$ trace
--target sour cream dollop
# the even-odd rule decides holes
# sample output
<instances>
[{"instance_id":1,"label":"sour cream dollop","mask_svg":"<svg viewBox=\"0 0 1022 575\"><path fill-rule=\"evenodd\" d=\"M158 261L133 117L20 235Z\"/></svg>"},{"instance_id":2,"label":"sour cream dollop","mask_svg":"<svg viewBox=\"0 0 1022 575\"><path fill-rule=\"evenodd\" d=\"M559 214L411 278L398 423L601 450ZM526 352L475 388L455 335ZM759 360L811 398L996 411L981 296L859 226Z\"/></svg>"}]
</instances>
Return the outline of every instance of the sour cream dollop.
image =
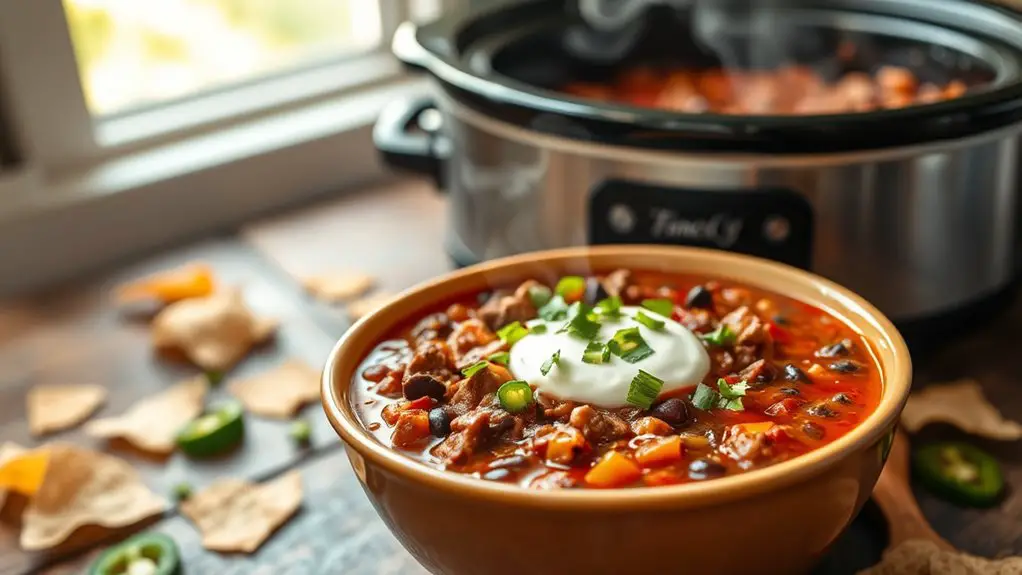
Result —
<instances>
[{"instance_id":1,"label":"sour cream dollop","mask_svg":"<svg viewBox=\"0 0 1022 575\"><path fill-rule=\"evenodd\" d=\"M610 408L628 405L626 399L631 382L640 369L664 381L661 394L699 384L710 370L710 358L698 337L684 326L670 319L643 308L623 306L619 318L600 318L601 326L596 341L607 343L619 330L637 327L642 337L655 353L635 363L630 363L612 354L610 360L599 365L582 362L583 353L589 342L568 332L557 333L566 321L531 321L528 325L545 324L548 329L543 333L531 333L517 342L511 349L509 366L514 377L527 381L540 392L565 400L572 400ZM664 329L654 330L636 321L633 316L640 310L650 317L664 321ZM559 349L560 353L559 361L544 375L541 370L542 365Z\"/></svg>"}]
</instances>

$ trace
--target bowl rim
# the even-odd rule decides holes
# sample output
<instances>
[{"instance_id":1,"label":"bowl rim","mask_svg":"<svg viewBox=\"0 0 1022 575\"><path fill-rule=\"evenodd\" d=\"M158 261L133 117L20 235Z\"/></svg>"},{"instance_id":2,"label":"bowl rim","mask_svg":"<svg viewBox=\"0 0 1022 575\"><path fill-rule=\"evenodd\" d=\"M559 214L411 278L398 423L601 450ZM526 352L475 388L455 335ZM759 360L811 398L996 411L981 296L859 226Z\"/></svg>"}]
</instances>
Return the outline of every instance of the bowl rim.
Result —
<instances>
[{"instance_id":1,"label":"bowl rim","mask_svg":"<svg viewBox=\"0 0 1022 575\"><path fill-rule=\"evenodd\" d=\"M554 249L491 260L434 278L404 291L351 326L330 351L321 379L321 399L329 422L346 445L350 458L363 457L408 481L480 500L519 506L589 511L661 508L668 502L671 509L703 507L777 490L822 473L855 452L879 442L887 432L892 432L910 391L912 370L908 347L891 321L864 298L833 282L806 271L769 260L711 249L652 245L609 245ZM559 268L587 262L591 258L617 258L622 262L639 255L712 263L723 271L716 276L726 278L733 276L724 270L743 269L742 275L785 276L787 280L815 293L818 300L807 302L832 314L866 337L881 370L882 392L878 407L856 427L836 440L793 459L734 476L693 483L645 488L554 490L535 490L489 481L434 468L381 444L365 429L339 384L346 390L364 357L345 358L345 349L357 342L371 339L367 351L378 343L378 338L395 326L393 321L381 325L381 318L400 301L436 292L433 302L438 304L461 290L443 289L478 276L538 265L554 265ZM783 294L755 280L736 279L744 283ZM338 367L345 367L344 380L339 382ZM875 331L879 338L866 335L863 331ZM803 296L787 296L805 302ZM529 279L523 272L518 281Z\"/></svg>"}]
</instances>

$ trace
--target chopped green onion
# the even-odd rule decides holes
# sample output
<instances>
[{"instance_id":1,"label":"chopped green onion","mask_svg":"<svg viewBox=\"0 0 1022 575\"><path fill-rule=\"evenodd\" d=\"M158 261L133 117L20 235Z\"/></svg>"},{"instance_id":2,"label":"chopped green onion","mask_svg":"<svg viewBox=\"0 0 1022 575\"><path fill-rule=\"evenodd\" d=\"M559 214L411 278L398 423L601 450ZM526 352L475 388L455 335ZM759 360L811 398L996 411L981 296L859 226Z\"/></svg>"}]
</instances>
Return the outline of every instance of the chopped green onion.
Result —
<instances>
[{"instance_id":1,"label":"chopped green onion","mask_svg":"<svg viewBox=\"0 0 1022 575\"><path fill-rule=\"evenodd\" d=\"M615 355L630 363L636 363L648 357L654 353L642 337L637 327L618 330L608 344L609 350Z\"/></svg>"},{"instance_id":2,"label":"chopped green onion","mask_svg":"<svg viewBox=\"0 0 1022 575\"><path fill-rule=\"evenodd\" d=\"M591 340L597 336L601 325L590 317L591 309L581 302L575 302L569 310L569 320L558 332L566 332L577 337L587 340Z\"/></svg>"},{"instance_id":3,"label":"chopped green onion","mask_svg":"<svg viewBox=\"0 0 1022 575\"><path fill-rule=\"evenodd\" d=\"M701 336L704 341L717 346L724 347L731 345L737 337L727 324L719 324L715 330Z\"/></svg>"},{"instance_id":4,"label":"chopped green onion","mask_svg":"<svg viewBox=\"0 0 1022 575\"><path fill-rule=\"evenodd\" d=\"M621 299L616 296L612 296L598 302L596 308L600 315L610 318L620 317L621 313L620 310L623 304Z\"/></svg>"},{"instance_id":5,"label":"chopped green onion","mask_svg":"<svg viewBox=\"0 0 1022 575\"><path fill-rule=\"evenodd\" d=\"M512 380L501 385L497 391L497 395L499 402L504 409L511 413L518 413L526 409L533 402L533 393L531 388L527 382L520 380Z\"/></svg>"},{"instance_id":6,"label":"chopped green onion","mask_svg":"<svg viewBox=\"0 0 1022 575\"><path fill-rule=\"evenodd\" d=\"M568 305L561 296L557 295L549 300L545 305L538 310L539 317L547 321L557 321L567 317L568 309Z\"/></svg>"},{"instance_id":7,"label":"chopped green onion","mask_svg":"<svg viewBox=\"0 0 1022 575\"><path fill-rule=\"evenodd\" d=\"M207 371L205 374L208 384L212 387L216 387L222 382L224 377L224 373L220 371Z\"/></svg>"},{"instance_id":8,"label":"chopped green onion","mask_svg":"<svg viewBox=\"0 0 1022 575\"><path fill-rule=\"evenodd\" d=\"M664 382L652 375L640 369L638 373L631 381L626 400L630 404L645 409L649 409L657 398L663 386Z\"/></svg>"},{"instance_id":9,"label":"chopped green onion","mask_svg":"<svg viewBox=\"0 0 1022 575\"><path fill-rule=\"evenodd\" d=\"M512 346L529 333L529 330L523 326L520 322L515 321L499 329L497 332L498 337L510 347Z\"/></svg>"},{"instance_id":10,"label":"chopped green onion","mask_svg":"<svg viewBox=\"0 0 1022 575\"><path fill-rule=\"evenodd\" d=\"M557 295L565 299L579 300L584 295L586 284L585 278L578 276L564 276L558 282L554 290Z\"/></svg>"},{"instance_id":11,"label":"chopped green onion","mask_svg":"<svg viewBox=\"0 0 1022 575\"><path fill-rule=\"evenodd\" d=\"M699 382L692 396L691 400L694 407L701 410L706 411L715 407L720 397L718 393L708 386Z\"/></svg>"},{"instance_id":12,"label":"chopped green onion","mask_svg":"<svg viewBox=\"0 0 1022 575\"><path fill-rule=\"evenodd\" d=\"M663 320L656 319L648 315L644 312L640 310L637 313L634 319L641 324L652 330L660 330L664 329L665 323Z\"/></svg>"},{"instance_id":13,"label":"chopped green onion","mask_svg":"<svg viewBox=\"0 0 1022 575\"><path fill-rule=\"evenodd\" d=\"M528 288L528 295L533 306L538 309L544 306L550 301L553 294L550 288L544 285L538 284Z\"/></svg>"},{"instance_id":14,"label":"chopped green onion","mask_svg":"<svg viewBox=\"0 0 1022 575\"><path fill-rule=\"evenodd\" d=\"M497 352L487 357L487 360L491 362L506 366L509 364L510 354L507 352Z\"/></svg>"},{"instance_id":15,"label":"chopped green onion","mask_svg":"<svg viewBox=\"0 0 1022 575\"><path fill-rule=\"evenodd\" d=\"M584 363L595 364L602 364L608 362L610 358L610 350L607 345L596 341L590 341L583 353L582 360Z\"/></svg>"},{"instance_id":16,"label":"chopped green onion","mask_svg":"<svg viewBox=\"0 0 1022 575\"><path fill-rule=\"evenodd\" d=\"M554 365L558 364L560 359L560 350L558 350L549 358L542 364L540 370L542 375L547 375Z\"/></svg>"},{"instance_id":17,"label":"chopped green onion","mask_svg":"<svg viewBox=\"0 0 1022 575\"><path fill-rule=\"evenodd\" d=\"M182 501L189 499L194 491L190 483L182 482L173 486L173 495L175 500Z\"/></svg>"},{"instance_id":18,"label":"chopped green onion","mask_svg":"<svg viewBox=\"0 0 1022 575\"><path fill-rule=\"evenodd\" d=\"M641 306L656 313L668 318L672 316L674 308L674 305L672 301L668 299L646 299L641 302Z\"/></svg>"},{"instance_id":19,"label":"chopped green onion","mask_svg":"<svg viewBox=\"0 0 1022 575\"><path fill-rule=\"evenodd\" d=\"M308 421L302 420L297 420L293 422L289 431L289 436L297 443L301 445L305 445L309 443L311 439L311 426Z\"/></svg>"},{"instance_id":20,"label":"chopped green onion","mask_svg":"<svg viewBox=\"0 0 1022 575\"><path fill-rule=\"evenodd\" d=\"M462 375L466 377L466 378L471 377L476 373L484 369L488 366L488 361L480 361L461 370Z\"/></svg>"},{"instance_id":21,"label":"chopped green onion","mask_svg":"<svg viewBox=\"0 0 1022 575\"><path fill-rule=\"evenodd\" d=\"M548 329L546 324L538 323L528 328L529 333L536 334L541 334L546 333Z\"/></svg>"},{"instance_id":22,"label":"chopped green onion","mask_svg":"<svg viewBox=\"0 0 1022 575\"><path fill-rule=\"evenodd\" d=\"M693 406L703 411L718 408L733 411L744 411L742 400L749 387L745 381L741 381L732 385L727 383L725 379L720 378L717 383L718 391L702 383L698 384L692 398Z\"/></svg>"}]
</instances>

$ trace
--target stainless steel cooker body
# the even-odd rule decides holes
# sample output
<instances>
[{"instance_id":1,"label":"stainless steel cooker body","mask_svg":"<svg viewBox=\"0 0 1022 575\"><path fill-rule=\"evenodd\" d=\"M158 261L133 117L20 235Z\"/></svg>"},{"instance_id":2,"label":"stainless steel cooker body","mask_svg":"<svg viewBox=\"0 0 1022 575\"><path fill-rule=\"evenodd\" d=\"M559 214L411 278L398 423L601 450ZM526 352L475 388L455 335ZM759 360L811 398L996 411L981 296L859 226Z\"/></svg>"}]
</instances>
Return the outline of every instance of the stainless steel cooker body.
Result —
<instances>
[{"instance_id":1,"label":"stainless steel cooker body","mask_svg":"<svg viewBox=\"0 0 1022 575\"><path fill-rule=\"evenodd\" d=\"M703 154L639 150L590 143L527 130L478 113L450 98L440 98L449 153L441 175L449 200L448 250L457 262L467 263L538 249L601 243L670 243L711 247L758 255L812 270L862 294L899 322L946 313L1005 289L1015 276L1022 233L1017 217L1017 165L1020 124L958 141L858 153L790 156Z\"/></svg>"}]
</instances>

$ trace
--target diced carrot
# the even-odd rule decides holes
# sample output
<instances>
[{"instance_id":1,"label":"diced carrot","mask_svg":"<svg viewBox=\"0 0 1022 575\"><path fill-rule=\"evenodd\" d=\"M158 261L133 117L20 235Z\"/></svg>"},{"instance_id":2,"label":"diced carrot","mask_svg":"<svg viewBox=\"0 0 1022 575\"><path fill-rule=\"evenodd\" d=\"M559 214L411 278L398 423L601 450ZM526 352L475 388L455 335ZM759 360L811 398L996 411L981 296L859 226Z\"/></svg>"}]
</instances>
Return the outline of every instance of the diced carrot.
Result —
<instances>
[{"instance_id":1,"label":"diced carrot","mask_svg":"<svg viewBox=\"0 0 1022 575\"><path fill-rule=\"evenodd\" d=\"M583 435L576 429L572 427L559 430L547 444L546 459L553 462L564 464L568 464L586 448L586 441Z\"/></svg>"},{"instance_id":2,"label":"diced carrot","mask_svg":"<svg viewBox=\"0 0 1022 575\"><path fill-rule=\"evenodd\" d=\"M821 377L826 374L826 370L820 365L815 363L806 370L808 374L813 377Z\"/></svg>"},{"instance_id":3,"label":"diced carrot","mask_svg":"<svg viewBox=\"0 0 1022 575\"><path fill-rule=\"evenodd\" d=\"M122 303L129 303L142 300L155 300L167 303L210 295L214 291L215 283L212 270L209 266L199 263L193 263L182 267L161 272L120 286L116 291L116 299Z\"/></svg>"},{"instance_id":4,"label":"diced carrot","mask_svg":"<svg viewBox=\"0 0 1022 575\"><path fill-rule=\"evenodd\" d=\"M623 486L633 482L640 478L642 473L640 467L624 454L614 451L610 451L601 458L585 475L585 480L590 486L609 488Z\"/></svg>"},{"instance_id":5,"label":"diced carrot","mask_svg":"<svg viewBox=\"0 0 1022 575\"><path fill-rule=\"evenodd\" d=\"M638 463L645 467L651 467L666 464L680 460L683 454L683 443L678 435L655 439L648 442L639 447L635 452L635 458Z\"/></svg>"},{"instance_id":6,"label":"diced carrot","mask_svg":"<svg viewBox=\"0 0 1022 575\"><path fill-rule=\"evenodd\" d=\"M392 436L392 441L395 446L400 447L407 447L412 445L420 440L430 436L430 430L428 416L426 410L416 409L410 410L402 411L398 417L398 421Z\"/></svg>"},{"instance_id":7,"label":"diced carrot","mask_svg":"<svg viewBox=\"0 0 1022 575\"><path fill-rule=\"evenodd\" d=\"M748 434L753 434L764 433L775 425L773 422L758 422L756 423L744 423L740 424L742 431Z\"/></svg>"},{"instance_id":8,"label":"diced carrot","mask_svg":"<svg viewBox=\"0 0 1022 575\"><path fill-rule=\"evenodd\" d=\"M381 417L388 426L393 426L395 425L402 410L408 405L407 401L403 400L396 403L391 403L384 407L381 413Z\"/></svg>"}]
</instances>

